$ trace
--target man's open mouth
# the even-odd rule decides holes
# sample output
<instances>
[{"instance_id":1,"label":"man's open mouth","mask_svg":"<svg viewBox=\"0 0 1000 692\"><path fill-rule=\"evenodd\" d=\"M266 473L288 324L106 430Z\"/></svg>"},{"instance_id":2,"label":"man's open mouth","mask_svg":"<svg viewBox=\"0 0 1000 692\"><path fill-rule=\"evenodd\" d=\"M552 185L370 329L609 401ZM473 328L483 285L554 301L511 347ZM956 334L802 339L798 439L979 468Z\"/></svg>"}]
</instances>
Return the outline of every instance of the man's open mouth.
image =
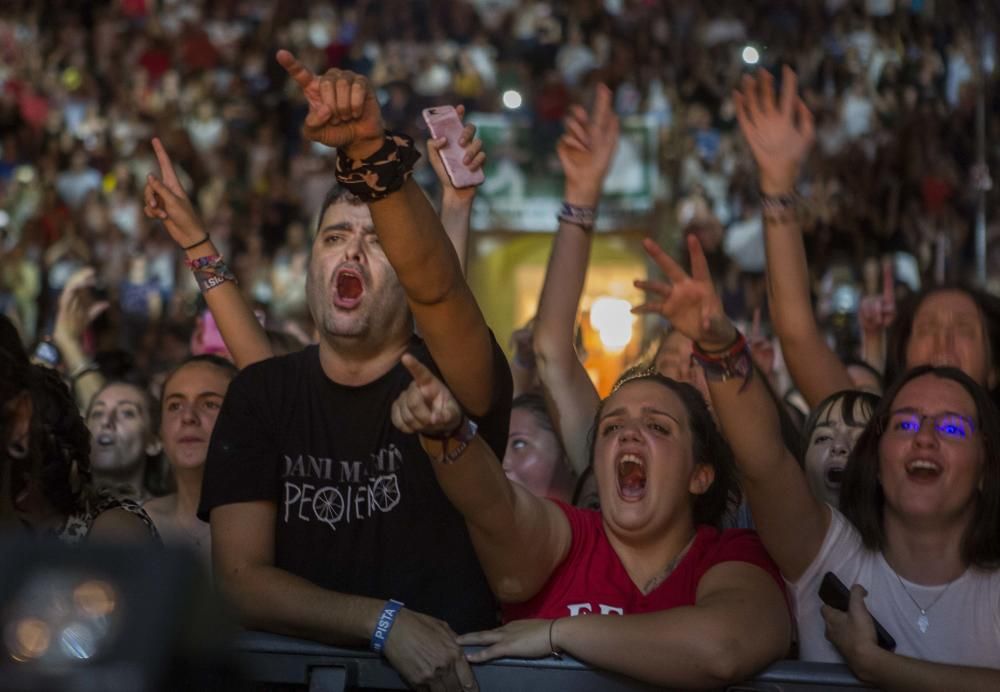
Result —
<instances>
[{"instance_id":1,"label":"man's open mouth","mask_svg":"<svg viewBox=\"0 0 1000 692\"><path fill-rule=\"evenodd\" d=\"M339 307L349 309L357 306L360 302L363 296L365 288L362 276L356 271L349 269L340 269L335 278L335 292L334 303Z\"/></svg>"}]
</instances>

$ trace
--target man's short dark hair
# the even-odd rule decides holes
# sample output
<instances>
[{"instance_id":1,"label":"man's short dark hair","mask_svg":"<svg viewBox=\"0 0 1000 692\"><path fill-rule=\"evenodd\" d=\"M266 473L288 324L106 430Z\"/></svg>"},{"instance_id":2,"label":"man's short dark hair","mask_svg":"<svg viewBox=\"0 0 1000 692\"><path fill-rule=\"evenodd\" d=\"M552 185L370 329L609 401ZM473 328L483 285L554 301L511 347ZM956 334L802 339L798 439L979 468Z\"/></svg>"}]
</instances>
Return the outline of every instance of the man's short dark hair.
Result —
<instances>
[{"instance_id":1,"label":"man's short dark hair","mask_svg":"<svg viewBox=\"0 0 1000 692\"><path fill-rule=\"evenodd\" d=\"M332 186L328 191L322 203L317 219L314 234L319 232L323 218L327 210L333 205L340 202L344 202L353 205L361 205L365 203L358 197L335 181Z\"/></svg>"}]
</instances>

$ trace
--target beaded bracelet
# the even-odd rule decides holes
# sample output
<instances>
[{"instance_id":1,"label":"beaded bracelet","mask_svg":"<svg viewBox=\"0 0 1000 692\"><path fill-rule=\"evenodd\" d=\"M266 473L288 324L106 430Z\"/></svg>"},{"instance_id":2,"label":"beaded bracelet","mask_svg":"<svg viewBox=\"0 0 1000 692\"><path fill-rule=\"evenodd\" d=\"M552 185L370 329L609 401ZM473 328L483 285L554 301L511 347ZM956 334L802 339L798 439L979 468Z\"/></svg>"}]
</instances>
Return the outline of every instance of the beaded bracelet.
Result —
<instances>
[{"instance_id":1,"label":"beaded bracelet","mask_svg":"<svg viewBox=\"0 0 1000 692\"><path fill-rule=\"evenodd\" d=\"M737 331L736 337L733 343L721 351L706 351L695 342L692 348L691 358L702 367L708 380L725 381L732 379L743 379L743 384L740 389L740 393L748 386L753 374L753 363L749 345L743 334Z\"/></svg>"},{"instance_id":2,"label":"beaded bracelet","mask_svg":"<svg viewBox=\"0 0 1000 692\"><path fill-rule=\"evenodd\" d=\"M336 164L336 176L339 183L347 190L366 203L382 199L400 189L413 172L413 166L420 157L420 153L415 149L411 138L403 134L386 131L384 144L380 149L365 159L357 160L350 158L342 148L338 150Z\"/></svg>"},{"instance_id":3,"label":"beaded bracelet","mask_svg":"<svg viewBox=\"0 0 1000 692\"><path fill-rule=\"evenodd\" d=\"M186 265L191 269L200 290L204 293L228 281L238 284L238 280L225 263L220 255L210 255L192 259L185 260Z\"/></svg>"}]
</instances>

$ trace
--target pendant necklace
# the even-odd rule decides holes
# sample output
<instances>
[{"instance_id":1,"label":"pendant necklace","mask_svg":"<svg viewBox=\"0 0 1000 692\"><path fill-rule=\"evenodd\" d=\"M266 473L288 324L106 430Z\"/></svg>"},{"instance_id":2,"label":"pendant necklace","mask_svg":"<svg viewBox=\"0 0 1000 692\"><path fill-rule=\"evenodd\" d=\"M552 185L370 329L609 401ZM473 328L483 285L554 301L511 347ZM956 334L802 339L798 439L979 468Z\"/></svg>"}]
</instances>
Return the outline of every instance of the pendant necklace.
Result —
<instances>
[{"instance_id":1,"label":"pendant necklace","mask_svg":"<svg viewBox=\"0 0 1000 692\"><path fill-rule=\"evenodd\" d=\"M933 600L928 606L922 607L910 592L901 578L895 571L893 571L905 593L920 613L916 623L921 633L925 633L929 627L929 619L927 615L928 611L941 599L951 586L958 579L950 581L944 588Z\"/></svg>"}]
</instances>

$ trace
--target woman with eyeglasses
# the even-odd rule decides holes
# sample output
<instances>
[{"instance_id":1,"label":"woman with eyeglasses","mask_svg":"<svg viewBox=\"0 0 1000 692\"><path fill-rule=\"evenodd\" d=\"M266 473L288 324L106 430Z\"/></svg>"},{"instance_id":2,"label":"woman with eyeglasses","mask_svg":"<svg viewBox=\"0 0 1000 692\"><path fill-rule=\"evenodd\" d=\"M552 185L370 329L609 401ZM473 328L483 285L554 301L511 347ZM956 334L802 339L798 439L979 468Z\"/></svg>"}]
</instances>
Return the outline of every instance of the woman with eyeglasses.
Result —
<instances>
[{"instance_id":1,"label":"woman with eyeglasses","mask_svg":"<svg viewBox=\"0 0 1000 692\"><path fill-rule=\"evenodd\" d=\"M752 375L746 343L723 312L698 241L691 238L692 276L649 240L646 248L669 280L637 282L652 298L637 311L660 313L695 341L694 354L705 370L715 410L743 474L743 485L761 538L789 584L796 603L801 657L813 661L845 661L860 679L879 688L909 690L1000 689L1000 561L1000 415L985 389L957 368L922 366L909 371L883 396L847 463L838 509L817 499L795 457L780 441L777 412L760 378ZM818 593L826 572L834 572L845 585L852 585L847 613L822 605ZM893 653L877 646L873 616L898 643Z\"/></svg>"}]
</instances>

